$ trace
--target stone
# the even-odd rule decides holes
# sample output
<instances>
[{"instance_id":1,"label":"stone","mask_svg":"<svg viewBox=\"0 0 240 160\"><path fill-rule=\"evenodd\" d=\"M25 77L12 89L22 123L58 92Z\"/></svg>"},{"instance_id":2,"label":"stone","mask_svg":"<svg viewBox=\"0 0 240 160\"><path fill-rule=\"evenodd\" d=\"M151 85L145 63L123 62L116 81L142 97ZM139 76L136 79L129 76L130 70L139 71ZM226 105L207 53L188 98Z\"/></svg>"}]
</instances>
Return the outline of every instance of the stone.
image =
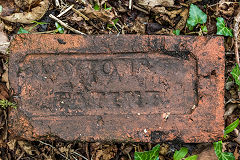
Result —
<instances>
[{"instance_id":1,"label":"stone","mask_svg":"<svg viewBox=\"0 0 240 160\"><path fill-rule=\"evenodd\" d=\"M12 136L31 140L38 139L47 135L54 135L66 140L97 141L114 141L155 142L177 140L188 143L211 142L216 141L223 136L224 122L223 116L224 112L224 46L222 37L165 36L155 35L102 35L94 36L64 35L60 34L54 35L40 35L20 34L11 42L9 64L9 75L10 85L14 92L14 99L18 105L18 109L10 111L9 120L9 131Z\"/></svg>"}]
</instances>

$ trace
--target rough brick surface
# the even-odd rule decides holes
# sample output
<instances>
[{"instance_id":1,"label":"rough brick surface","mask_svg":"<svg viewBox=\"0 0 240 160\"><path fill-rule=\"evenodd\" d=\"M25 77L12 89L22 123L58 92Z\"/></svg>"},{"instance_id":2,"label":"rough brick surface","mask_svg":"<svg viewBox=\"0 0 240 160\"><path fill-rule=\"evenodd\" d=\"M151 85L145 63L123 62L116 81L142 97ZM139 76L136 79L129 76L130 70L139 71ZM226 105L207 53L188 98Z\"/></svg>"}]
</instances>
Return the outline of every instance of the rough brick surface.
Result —
<instances>
[{"instance_id":1,"label":"rough brick surface","mask_svg":"<svg viewBox=\"0 0 240 160\"><path fill-rule=\"evenodd\" d=\"M180 139L185 142L208 142L217 140L222 136L224 125L223 115L224 111L224 55L223 38L219 37L162 36L114 35L89 36L69 35L31 35L27 34L17 36L11 44L11 51L9 63L9 80L19 107L18 110L11 111L9 121L9 130L12 135L29 139L35 139L50 134L68 140L96 141L96 140L152 142Z\"/></svg>"}]
</instances>

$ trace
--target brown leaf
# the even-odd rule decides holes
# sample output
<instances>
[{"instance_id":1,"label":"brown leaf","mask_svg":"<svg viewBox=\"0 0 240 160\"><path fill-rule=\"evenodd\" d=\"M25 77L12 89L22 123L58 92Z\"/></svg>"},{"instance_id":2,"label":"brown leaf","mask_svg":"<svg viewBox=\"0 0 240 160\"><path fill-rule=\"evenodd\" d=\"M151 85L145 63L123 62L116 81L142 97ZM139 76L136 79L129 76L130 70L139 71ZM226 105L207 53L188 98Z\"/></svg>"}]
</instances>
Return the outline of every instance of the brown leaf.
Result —
<instances>
[{"instance_id":1,"label":"brown leaf","mask_svg":"<svg viewBox=\"0 0 240 160\"><path fill-rule=\"evenodd\" d=\"M37 3L38 2L40 1L38 0L14 0L15 4L22 9L25 9L23 10L30 8L32 5Z\"/></svg>"},{"instance_id":2,"label":"brown leaf","mask_svg":"<svg viewBox=\"0 0 240 160\"><path fill-rule=\"evenodd\" d=\"M20 146L23 151L24 151L29 155L33 155L34 153L34 152L39 155L40 153L37 149L28 142L26 141L18 141L18 145Z\"/></svg>"},{"instance_id":3,"label":"brown leaf","mask_svg":"<svg viewBox=\"0 0 240 160\"><path fill-rule=\"evenodd\" d=\"M11 22L20 23L29 24L33 22L31 21L36 21L42 18L45 13L47 10L49 6L49 0L44 0L39 3L39 6L36 7L31 10L32 11L20 13L15 13L9 16L4 16L6 17L1 16L1 18L5 20Z\"/></svg>"},{"instance_id":4,"label":"brown leaf","mask_svg":"<svg viewBox=\"0 0 240 160\"><path fill-rule=\"evenodd\" d=\"M169 7L174 5L174 0L137 0L137 4L138 4L146 8L150 9L156 6L161 6L159 5Z\"/></svg>"},{"instance_id":5,"label":"brown leaf","mask_svg":"<svg viewBox=\"0 0 240 160\"><path fill-rule=\"evenodd\" d=\"M11 139L11 141L10 139L8 143L7 141L8 148L13 151L15 149L16 143L16 139Z\"/></svg>"},{"instance_id":6,"label":"brown leaf","mask_svg":"<svg viewBox=\"0 0 240 160\"><path fill-rule=\"evenodd\" d=\"M2 7L2 11L0 15L2 16L6 16L10 15L19 10L19 9L15 4L13 0L0 0L0 3Z\"/></svg>"},{"instance_id":7,"label":"brown leaf","mask_svg":"<svg viewBox=\"0 0 240 160\"><path fill-rule=\"evenodd\" d=\"M108 22L112 20L115 16L113 12L110 11L112 10L103 10L105 9L98 10L94 10L91 5L88 5L83 9L80 11L83 12L88 18L93 19L99 19L104 22Z\"/></svg>"},{"instance_id":8,"label":"brown leaf","mask_svg":"<svg viewBox=\"0 0 240 160\"><path fill-rule=\"evenodd\" d=\"M211 146L205 149L199 154L198 155L198 160L218 160L218 159L215 153L213 146Z\"/></svg>"},{"instance_id":9,"label":"brown leaf","mask_svg":"<svg viewBox=\"0 0 240 160\"><path fill-rule=\"evenodd\" d=\"M7 34L3 32L4 25L2 22L0 25L0 53L5 54L6 54L8 48L10 44L9 40L8 39Z\"/></svg>"}]
</instances>

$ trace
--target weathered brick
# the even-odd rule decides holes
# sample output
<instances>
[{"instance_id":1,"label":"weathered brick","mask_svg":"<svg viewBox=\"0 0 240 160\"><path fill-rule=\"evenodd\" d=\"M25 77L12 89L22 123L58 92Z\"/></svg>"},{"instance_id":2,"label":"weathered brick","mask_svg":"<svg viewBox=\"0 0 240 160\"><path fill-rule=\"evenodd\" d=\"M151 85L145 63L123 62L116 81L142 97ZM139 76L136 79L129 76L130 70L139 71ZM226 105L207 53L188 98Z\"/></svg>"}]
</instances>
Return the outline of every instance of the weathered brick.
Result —
<instances>
[{"instance_id":1,"label":"weathered brick","mask_svg":"<svg viewBox=\"0 0 240 160\"><path fill-rule=\"evenodd\" d=\"M50 134L68 140L76 139L90 141L102 140L119 141L153 142L180 139L185 142L208 142L217 140L222 136L224 125L223 115L224 111L224 50L222 37L161 36L149 35L140 36L136 35L108 35L90 36L68 35L36 35L25 34L17 36L11 44L11 52L9 60L9 78L19 109L11 111L9 121L9 130L12 135L28 139L35 139Z\"/></svg>"}]
</instances>

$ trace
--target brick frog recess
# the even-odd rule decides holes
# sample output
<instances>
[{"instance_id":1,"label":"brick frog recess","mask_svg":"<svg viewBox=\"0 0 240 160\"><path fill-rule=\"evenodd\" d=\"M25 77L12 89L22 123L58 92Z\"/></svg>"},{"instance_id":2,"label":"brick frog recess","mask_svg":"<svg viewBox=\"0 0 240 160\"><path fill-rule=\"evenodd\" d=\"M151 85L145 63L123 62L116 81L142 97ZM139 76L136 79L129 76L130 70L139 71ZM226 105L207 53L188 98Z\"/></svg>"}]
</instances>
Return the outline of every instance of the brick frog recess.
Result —
<instances>
[{"instance_id":1,"label":"brick frog recess","mask_svg":"<svg viewBox=\"0 0 240 160\"><path fill-rule=\"evenodd\" d=\"M11 44L11 52L9 62L9 80L14 93L15 100L18 104L18 109L11 111L9 118L9 130L12 135L29 139L35 139L49 134L58 136L66 140L73 140L94 141L98 140L119 141L153 142L180 139L186 142L208 142L216 140L222 136L224 125L223 115L224 111L224 50L222 37L161 36L115 35L88 36L70 35L36 35L25 34L17 36Z\"/></svg>"}]
</instances>

